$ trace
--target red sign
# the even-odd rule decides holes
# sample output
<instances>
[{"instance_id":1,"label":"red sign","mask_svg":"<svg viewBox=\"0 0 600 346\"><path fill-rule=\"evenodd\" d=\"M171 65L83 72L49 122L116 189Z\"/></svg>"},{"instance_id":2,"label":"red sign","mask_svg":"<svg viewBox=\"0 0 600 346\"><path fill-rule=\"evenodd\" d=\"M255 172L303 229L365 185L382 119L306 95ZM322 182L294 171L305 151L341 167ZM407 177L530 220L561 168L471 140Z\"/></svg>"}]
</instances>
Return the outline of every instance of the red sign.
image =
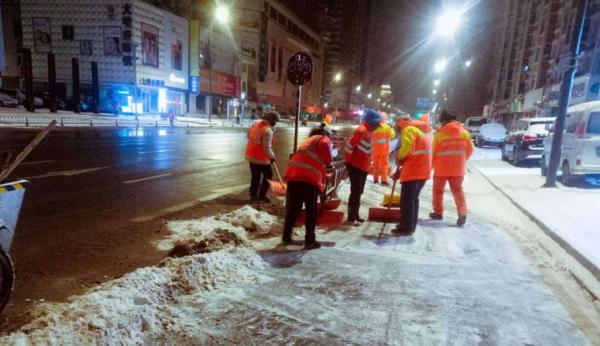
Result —
<instances>
[{"instance_id":1,"label":"red sign","mask_svg":"<svg viewBox=\"0 0 600 346\"><path fill-rule=\"evenodd\" d=\"M201 77L201 87L200 92L204 94L208 93L209 86L213 94L218 94L226 96L235 97L239 97L241 89L240 81L240 77L230 75L215 71L211 74L209 70L201 69L200 73ZM209 83L209 79L212 74L212 83Z\"/></svg>"}]
</instances>

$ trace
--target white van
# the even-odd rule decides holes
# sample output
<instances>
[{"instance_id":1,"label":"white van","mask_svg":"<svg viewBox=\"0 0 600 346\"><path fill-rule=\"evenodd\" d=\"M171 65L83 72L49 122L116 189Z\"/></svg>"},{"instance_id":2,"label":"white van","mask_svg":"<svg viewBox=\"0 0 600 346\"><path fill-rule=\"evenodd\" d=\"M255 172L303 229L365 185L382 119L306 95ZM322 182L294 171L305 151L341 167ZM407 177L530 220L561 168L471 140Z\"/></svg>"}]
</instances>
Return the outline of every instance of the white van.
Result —
<instances>
[{"instance_id":1,"label":"white van","mask_svg":"<svg viewBox=\"0 0 600 346\"><path fill-rule=\"evenodd\" d=\"M479 136L479 131L481 126L488 123L488 119L489 118L476 116L477 117L470 117L465 120L465 124L464 128L470 133L473 140Z\"/></svg>"},{"instance_id":2,"label":"white van","mask_svg":"<svg viewBox=\"0 0 600 346\"><path fill-rule=\"evenodd\" d=\"M571 185L578 179L590 174L600 174L600 100L568 107L567 116L565 122L565 131L563 137L561 148L561 155L559 167L562 171L562 180L565 185ZM554 133L552 128L544 144L544 150L541 163L541 172L544 177L547 173L547 170Z\"/></svg>"}]
</instances>

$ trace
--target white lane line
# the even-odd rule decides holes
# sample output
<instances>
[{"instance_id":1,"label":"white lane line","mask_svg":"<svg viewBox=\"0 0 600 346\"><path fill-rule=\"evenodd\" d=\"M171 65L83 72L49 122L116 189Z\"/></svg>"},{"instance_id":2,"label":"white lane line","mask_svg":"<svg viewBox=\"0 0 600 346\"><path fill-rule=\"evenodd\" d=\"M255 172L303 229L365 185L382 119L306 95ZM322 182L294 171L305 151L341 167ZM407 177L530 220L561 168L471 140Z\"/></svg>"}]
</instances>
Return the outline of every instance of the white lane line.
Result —
<instances>
[{"instance_id":1,"label":"white lane line","mask_svg":"<svg viewBox=\"0 0 600 346\"><path fill-rule=\"evenodd\" d=\"M168 214L192 207L199 203L208 201L230 194L238 193L249 187L249 183L244 184L232 186L231 187L221 188L216 190L212 193L201 198L195 200L189 201L167 208L158 211L152 214L140 216L130 220L133 222L145 222L153 219L162 215Z\"/></svg>"},{"instance_id":2,"label":"white lane line","mask_svg":"<svg viewBox=\"0 0 600 346\"><path fill-rule=\"evenodd\" d=\"M150 151L143 151L137 152L140 154L153 153L157 153L170 152L174 150L171 149L162 149L164 150Z\"/></svg>"},{"instance_id":3,"label":"white lane line","mask_svg":"<svg viewBox=\"0 0 600 346\"><path fill-rule=\"evenodd\" d=\"M131 180L125 181L122 183L127 184L131 184L145 181L157 179L168 176L172 175L172 173L164 173L166 174L161 174L147 177Z\"/></svg>"},{"instance_id":4,"label":"white lane line","mask_svg":"<svg viewBox=\"0 0 600 346\"><path fill-rule=\"evenodd\" d=\"M24 162L20 163L21 166L32 165L47 163L50 163L54 161L52 160L44 160L40 161L32 161Z\"/></svg>"},{"instance_id":5,"label":"white lane line","mask_svg":"<svg viewBox=\"0 0 600 346\"><path fill-rule=\"evenodd\" d=\"M108 168L108 166L104 166L106 167L98 167L90 168L75 170L60 171L50 172L43 174L35 176L30 177L26 177L27 180L45 178L49 177L62 176L73 176L82 174L89 173L101 170Z\"/></svg>"}]
</instances>

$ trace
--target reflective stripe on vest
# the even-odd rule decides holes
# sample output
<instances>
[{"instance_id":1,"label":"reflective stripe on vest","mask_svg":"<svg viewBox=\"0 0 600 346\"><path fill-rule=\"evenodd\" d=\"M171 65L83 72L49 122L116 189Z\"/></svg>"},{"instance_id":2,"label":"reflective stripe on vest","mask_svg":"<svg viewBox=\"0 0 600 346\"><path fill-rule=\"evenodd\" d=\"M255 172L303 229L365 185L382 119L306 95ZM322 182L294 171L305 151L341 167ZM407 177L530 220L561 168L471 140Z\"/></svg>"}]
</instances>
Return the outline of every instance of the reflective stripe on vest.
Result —
<instances>
[{"instance_id":1,"label":"reflective stripe on vest","mask_svg":"<svg viewBox=\"0 0 600 346\"><path fill-rule=\"evenodd\" d=\"M446 151L441 151L434 154L437 156L466 156L466 150L444 150Z\"/></svg>"},{"instance_id":2,"label":"reflective stripe on vest","mask_svg":"<svg viewBox=\"0 0 600 346\"><path fill-rule=\"evenodd\" d=\"M319 180L321 177L321 171L315 167L309 164L297 161L290 161L288 165L293 167L293 166L302 168L307 170L314 174L316 179Z\"/></svg>"},{"instance_id":3,"label":"reflective stripe on vest","mask_svg":"<svg viewBox=\"0 0 600 346\"><path fill-rule=\"evenodd\" d=\"M367 148L363 147L360 143L357 147L357 149L358 149L363 152L363 153L367 155L371 155L372 151L372 150L369 145L369 148Z\"/></svg>"},{"instance_id":4,"label":"reflective stripe on vest","mask_svg":"<svg viewBox=\"0 0 600 346\"><path fill-rule=\"evenodd\" d=\"M381 139L377 140L376 139L375 143L380 143L384 144L390 141L388 140L390 139L384 138Z\"/></svg>"},{"instance_id":5,"label":"reflective stripe on vest","mask_svg":"<svg viewBox=\"0 0 600 346\"><path fill-rule=\"evenodd\" d=\"M348 142L346 142L345 147L345 152L349 154L352 154L354 151L350 143Z\"/></svg>"},{"instance_id":6,"label":"reflective stripe on vest","mask_svg":"<svg viewBox=\"0 0 600 346\"><path fill-rule=\"evenodd\" d=\"M316 161L321 165L325 166L325 165L322 160L316 153L317 145L321 139L325 136L322 136L317 139L312 141L309 147L304 149L301 149L297 150L295 154L304 154L310 157Z\"/></svg>"},{"instance_id":7,"label":"reflective stripe on vest","mask_svg":"<svg viewBox=\"0 0 600 346\"><path fill-rule=\"evenodd\" d=\"M421 150L415 150L410 153L409 156L422 155L431 155L431 150L429 149L425 149Z\"/></svg>"}]
</instances>

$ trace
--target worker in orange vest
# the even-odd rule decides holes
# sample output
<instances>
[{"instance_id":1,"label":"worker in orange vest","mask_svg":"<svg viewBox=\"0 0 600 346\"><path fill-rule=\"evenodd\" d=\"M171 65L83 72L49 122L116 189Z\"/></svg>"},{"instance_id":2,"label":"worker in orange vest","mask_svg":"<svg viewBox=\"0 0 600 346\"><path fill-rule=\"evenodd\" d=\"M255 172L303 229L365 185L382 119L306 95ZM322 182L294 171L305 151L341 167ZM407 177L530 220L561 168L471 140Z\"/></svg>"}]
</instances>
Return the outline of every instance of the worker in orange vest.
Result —
<instances>
[{"instance_id":1,"label":"worker in orange vest","mask_svg":"<svg viewBox=\"0 0 600 346\"><path fill-rule=\"evenodd\" d=\"M433 212L429 214L431 219L440 220L443 218L443 198L446 182L448 182L457 208L458 216L457 225L461 226L466 223L467 211L467 206L462 184L464 179L466 162L473 153L473 145L470 135L456 119L455 115L444 110L440 115L439 120L442 126L436 133L433 140L433 167L434 171L433 190Z\"/></svg>"},{"instance_id":2,"label":"worker in orange vest","mask_svg":"<svg viewBox=\"0 0 600 346\"><path fill-rule=\"evenodd\" d=\"M271 112L264 115L263 118L252 125L248 132L248 141L245 154L245 158L250 163L251 177L250 194L251 198L250 201L271 202L266 196L269 186L267 179L272 179L272 174L271 164L275 162L275 154L272 148L275 142L273 128L280 119L280 115L275 112Z\"/></svg>"},{"instance_id":3,"label":"worker in orange vest","mask_svg":"<svg viewBox=\"0 0 600 346\"><path fill-rule=\"evenodd\" d=\"M315 230L317 219L317 203L318 197L324 190L324 181L326 177L326 167L330 165L333 157L332 150L331 132L327 129L317 128L311 131L308 138L291 157L284 176L287 182L286 211L282 240L285 245L293 242L292 235L292 229L303 206L306 210L305 219L305 249L315 249L320 247L320 243L316 242Z\"/></svg>"},{"instance_id":4,"label":"worker in orange vest","mask_svg":"<svg viewBox=\"0 0 600 346\"><path fill-rule=\"evenodd\" d=\"M382 117L379 113L371 109L366 109L365 112L363 122L354 132L353 136L345 145L345 152L344 157L350 181L350 189L351 191L348 203L348 208L347 223L356 226L365 221L359 214L361 196L364 190L366 179L371 167L372 151L372 142L371 133L377 129L380 125Z\"/></svg>"},{"instance_id":5,"label":"worker in orange vest","mask_svg":"<svg viewBox=\"0 0 600 346\"><path fill-rule=\"evenodd\" d=\"M320 125L321 128L326 128L331 126L332 122L332 118L331 114L326 114L323 119L323 120Z\"/></svg>"},{"instance_id":6,"label":"worker in orange vest","mask_svg":"<svg viewBox=\"0 0 600 346\"><path fill-rule=\"evenodd\" d=\"M383 119L379 128L372 132L373 164L373 180L376 185L379 181L380 176L382 185L388 185L389 162L390 150L390 141L395 138L396 135L392 127L386 123L387 117L385 113L381 112Z\"/></svg>"},{"instance_id":7,"label":"worker in orange vest","mask_svg":"<svg viewBox=\"0 0 600 346\"><path fill-rule=\"evenodd\" d=\"M400 203L400 209L401 215L400 222L392 232L395 234L412 234L416 229L418 219L419 205L419 196L422 189L426 182L430 178L431 162L431 144L426 132L419 128L430 129L429 125L414 121L411 121L409 117L403 116L398 119L397 125L401 134L401 144L396 156L396 162L401 169L394 174L394 179L400 179L401 184Z\"/></svg>"}]
</instances>

